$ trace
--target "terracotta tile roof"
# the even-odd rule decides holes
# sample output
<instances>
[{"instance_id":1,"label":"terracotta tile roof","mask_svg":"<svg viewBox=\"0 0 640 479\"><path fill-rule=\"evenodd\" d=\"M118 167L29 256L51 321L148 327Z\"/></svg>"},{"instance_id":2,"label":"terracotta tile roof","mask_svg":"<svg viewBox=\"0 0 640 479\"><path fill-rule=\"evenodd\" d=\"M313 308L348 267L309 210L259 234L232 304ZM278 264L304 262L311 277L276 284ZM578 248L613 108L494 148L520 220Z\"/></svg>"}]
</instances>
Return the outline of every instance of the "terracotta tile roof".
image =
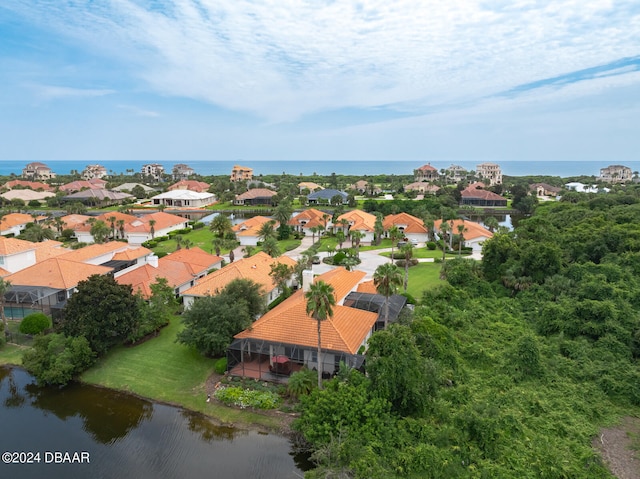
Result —
<instances>
[{"instance_id":1,"label":"terracotta tile roof","mask_svg":"<svg viewBox=\"0 0 640 479\"><path fill-rule=\"evenodd\" d=\"M337 219L335 225L340 226L340 220L345 219L351 224L350 229L353 230L373 232L374 230L376 220L376 216L370 213L360 210L353 210L339 216Z\"/></svg>"},{"instance_id":2,"label":"terracotta tile roof","mask_svg":"<svg viewBox=\"0 0 640 479\"><path fill-rule=\"evenodd\" d=\"M257 236L260 229L264 224L270 221L275 221L271 218L260 216L257 216L250 218L243 222L233 226L232 229L236 234L238 236ZM276 221L274 225L274 229L278 227L279 223Z\"/></svg>"},{"instance_id":3,"label":"terracotta tile roof","mask_svg":"<svg viewBox=\"0 0 640 479\"><path fill-rule=\"evenodd\" d=\"M364 282L358 284L357 290L358 292L374 294L378 294L378 293L373 280L368 281Z\"/></svg>"},{"instance_id":4,"label":"terracotta tile roof","mask_svg":"<svg viewBox=\"0 0 640 479\"><path fill-rule=\"evenodd\" d=\"M389 230L393 226L404 226L404 233L427 233L428 231L422 220L405 212L394 215L389 215L384 218L383 223L384 230Z\"/></svg>"},{"instance_id":5,"label":"terracotta tile roof","mask_svg":"<svg viewBox=\"0 0 640 479\"><path fill-rule=\"evenodd\" d=\"M93 198L101 201L105 200L114 201L118 201L133 198L133 195L115 191L108 190L101 188L93 188L76 192L65 196L64 199L69 200L76 199L80 201Z\"/></svg>"},{"instance_id":6,"label":"terracotta tile roof","mask_svg":"<svg viewBox=\"0 0 640 479\"><path fill-rule=\"evenodd\" d=\"M249 190L246 192L236 196L236 200L243 200L260 198L269 197L269 198L275 196L277 193L271 190L263 188L255 188Z\"/></svg>"},{"instance_id":7,"label":"terracotta tile roof","mask_svg":"<svg viewBox=\"0 0 640 479\"><path fill-rule=\"evenodd\" d=\"M179 189L184 189L197 192L207 192L211 185L207 183L199 181L193 180L181 180L167 188L168 191Z\"/></svg>"},{"instance_id":8,"label":"terracotta tile roof","mask_svg":"<svg viewBox=\"0 0 640 479\"><path fill-rule=\"evenodd\" d=\"M467 241L483 237L489 238L493 237L493 233L492 233L481 225L477 223L465 220L455 219L447 222L453 225L453 229L452 230L454 234L458 234L458 225L463 224L467 230L463 232L463 238ZM440 232L440 227L442 223L441 219L434 221L434 229Z\"/></svg>"},{"instance_id":9,"label":"terracotta tile roof","mask_svg":"<svg viewBox=\"0 0 640 479\"><path fill-rule=\"evenodd\" d=\"M107 182L102 183L102 184L85 180L77 180L72 182L59 186L59 190L66 192L80 191L83 189L102 189Z\"/></svg>"},{"instance_id":10,"label":"terracotta tile roof","mask_svg":"<svg viewBox=\"0 0 640 479\"><path fill-rule=\"evenodd\" d=\"M73 229L75 230L78 225L81 225L91 218L91 216L76 214L72 214L61 217L62 222L63 221L65 229Z\"/></svg>"},{"instance_id":11,"label":"terracotta tile roof","mask_svg":"<svg viewBox=\"0 0 640 479\"><path fill-rule=\"evenodd\" d=\"M150 229L149 220L154 220L157 222L153 225L156 232L169 227L188 223L188 220L182 217L163 212L155 212L157 213L148 214L134 220L124 227L126 232L144 232L149 233Z\"/></svg>"},{"instance_id":12,"label":"terracotta tile roof","mask_svg":"<svg viewBox=\"0 0 640 479\"><path fill-rule=\"evenodd\" d=\"M306 314L306 302L303 290L299 290L289 298L253 323L252 327L236 335L235 338L250 338L314 348L317 347L317 321ZM331 318L321 322L322 347L327 350L348 352L355 355L377 320L377 313L370 312L344 306L336 305L333 310L334 314ZM342 268L337 268L320 276L316 280L322 280L332 285L335 290L337 302L341 300L352 290L366 273L357 271L349 272Z\"/></svg>"},{"instance_id":13,"label":"terracotta tile roof","mask_svg":"<svg viewBox=\"0 0 640 479\"><path fill-rule=\"evenodd\" d=\"M56 256L12 274L5 278L15 286L33 286L46 287L54 289L70 289L75 287L80 281L85 280L90 276L96 274L106 274L112 271L112 268L87 264L81 262L68 260Z\"/></svg>"},{"instance_id":14,"label":"terracotta tile roof","mask_svg":"<svg viewBox=\"0 0 640 479\"><path fill-rule=\"evenodd\" d=\"M417 170L424 171L437 171L437 169L431 165L429 163L418 168L417 169Z\"/></svg>"},{"instance_id":15,"label":"terracotta tile roof","mask_svg":"<svg viewBox=\"0 0 640 479\"><path fill-rule=\"evenodd\" d=\"M5 256L20 253L25 251L34 250L36 249L36 244L31 242L15 238L8 238L4 236L0 236L0 255Z\"/></svg>"},{"instance_id":16,"label":"terracotta tile roof","mask_svg":"<svg viewBox=\"0 0 640 479\"><path fill-rule=\"evenodd\" d=\"M64 254L63 259L81 262L85 262L103 255L110 254L114 254L119 251L124 251L129 248L127 243L115 241L111 241L106 243L100 244L94 243L83 247L76 250L72 250Z\"/></svg>"},{"instance_id":17,"label":"terracotta tile roof","mask_svg":"<svg viewBox=\"0 0 640 479\"><path fill-rule=\"evenodd\" d=\"M36 247L36 262L41 262L53 257L56 257L64 254L70 251L69 249L62 247L63 243L53 240L48 240L38 243L34 243Z\"/></svg>"},{"instance_id":18,"label":"terracotta tile roof","mask_svg":"<svg viewBox=\"0 0 640 479\"><path fill-rule=\"evenodd\" d=\"M412 190L430 192L436 192L440 190L440 187L426 182L414 182L404 186L405 191L410 191Z\"/></svg>"},{"instance_id":19,"label":"terracotta tile roof","mask_svg":"<svg viewBox=\"0 0 640 479\"><path fill-rule=\"evenodd\" d=\"M265 292L270 292L275 288L272 278L269 274L271 270L271 265L275 263L280 263L293 266L296 261L286 256L274 258L263 252L259 252L253 256L235 261L212 273L203 278L199 279L196 285L183 293L183 295L196 296L206 296L214 294L235 279L250 279L263 286Z\"/></svg>"},{"instance_id":20,"label":"terracotta tile roof","mask_svg":"<svg viewBox=\"0 0 640 479\"><path fill-rule=\"evenodd\" d=\"M147 256L153 253L152 251L144 247L140 246L138 247L130 248L124 251L120 251L115 253L112 260L129 261Z\"/></svg>"},{"instance_id":21,"label":"terracotta tile roof","mask_svg":"<svg viewBox=\"0 0 640 479\"><path fill-rule=\"evenodd\" d=\"M56 196L53 192L47 191L35 191L28 189L17 189L15 190L11 190L7 192L0 195L7 200L11 201L15 199L21 199L27 203L34 200L39 201L44 200L47 198Z\"/></svg>"},{"instance_id":22,"label":"terracotta tile roof","mask_svg":"<svg viewBox=\"0 0 640 479\"><path fill-rule=\"evenodd\" d=\"M308 189L311 191L318 189L324 189L322 186L317 184L313 182L302 182L298 184L298 188L303 189Z\"/></svg>"},{"instance_id":23,"label":"terracotta tile roof","mask_svg":"<svg viewBox=\"0 0 640 479\"><path fill-rule=\"evenodd\" d=\"M477 189L469 187L461 191L461 196L464 198L478 198L486 200L501 200L506 201L505 198L491 191L481 189Z\"/></svg>"},{"instance_id":24,"label":"terracotta tile roof","mask_svg":"<svg viewBox=\"0 0 640 479\"><path fill-rule=\"evenodd\" d=\"M145 298L149 298L151 294L151 284L161 277L166 278L169 285L174 288L180 287L195 280L195 276L202 274L221 262L222 258L209 254L198 248L192 248L188 250L183 249L159 259L157 268L147 264L122 275L115 279L120 284L130 284L135 292L140 291Z\"/></svg>"},{"instance_id":25,"label":"terracotta tile roof","mask_svg":"<svg viewBox=\"0 0 640 479\"><path fill-rule=\"evenodd\" d=\"M30 215L22 213L10 213L3 216L0 220L0 231L8 229L15 226L26 224L34 222L34 218Z\"/></svg>"},{"instance_id":26,"label":"terracotta tile roof","mask_svg":"<svg viewBox=\"0 0 640 479\"><path fill-rule=\"evenodd\" d=\"M50 185L40 182L35 182L23 180L12 180L5 183L1 188L12 189L16 187L21 187L30 189L36 191L40 189L44 191L51 191L54 189Z\"/></svg>"},{"instance_id":27,"label":"terracotta tile roof","mask_svg":"<svg viewBox=\"0 0 640 479\"><path fill-rule=\"evenodd\" d=\"M0 277L4 278L5 277L11 274L11 273L3 268L0 267Z\"/></svg>"},{"instance_id":28,"label":"terracotta tile roof","mask_svg":"<svg viewBox=\"0 0 640 479\"><path fill-rule=\"evenodd\" d=\"M288 224L292 226L302 226L302 223L305 223L303 227L308 228L322 226L324 227L325 223L322 217L327 213L313 208L309 208L301 212L289 220ZM330 218L326 221L330 222Z\"/></svg>"}]
</instances>

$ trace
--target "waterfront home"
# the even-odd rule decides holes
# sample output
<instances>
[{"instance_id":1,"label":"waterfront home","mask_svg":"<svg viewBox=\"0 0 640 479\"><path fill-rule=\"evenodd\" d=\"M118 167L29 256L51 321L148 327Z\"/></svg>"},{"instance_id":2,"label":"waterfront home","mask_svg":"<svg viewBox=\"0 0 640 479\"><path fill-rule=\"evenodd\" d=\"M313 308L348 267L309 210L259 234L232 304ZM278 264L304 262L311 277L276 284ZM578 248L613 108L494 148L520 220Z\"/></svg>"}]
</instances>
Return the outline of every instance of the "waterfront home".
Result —
<instances>
[{"instance_id":1,"label":"waterfront home","mask_svg":"<svg viewBox=\"0 0 640 479\"><path fill-rule=\"evenodd\" d=\"M361 194L379 195L382 191L382 189L376 186L376 185L365 180L359 180L353 184L348 189L354 190Z\"/></svg>"},{"instance_id":2,"label":"waterfront home","mask_svg":"<svg viewBox=\"0 0 640 479\"><path fill-rule=\"evenodd\" d=\"M501 184L503 180L501 168L498 164L487 162L476 165L476 176L484 180L488 180L490 186Z\"/></svg>"},{"instance_id":3,"label":"waterfront home","mask_svg":"<svg viewBox=\"0 0 640 479\"><path fill-rule=\"evenodd\" d=\"M115 211L111 211L97 216L90 216L74 214L65 216L61 218L63 224L63 229L71 229L74 231L77 241L81 243L94 243L94 239L91 233L91 229L95 222L102 221L111 230L110 237L124 239L126 238L124 226L137 219L136 216Z\"/></svg>"},{"instance_id":4,"label":"waterfront home","mask_svg":"<svg viewBox=\"0 0 640 479\"><path fill-rule=\"evenodd\" d=\"M543 197L556 197L560 192L562 188L552 186L546 183L535 183L531 185L530 184L529 189L531 192L535 192L536 196Z\"/></svg>"},{"instance_id":5,"label":"waterfront home","mask_svg":"<svg viewBox=\"0 0 640 479\"><path fill-rule=\"evenodd\" d=\"M76 180L72 182L59 186L58 190L66 193L70 193L77 192L90 189L104 189L107 183L107 182L99 178L93 178L88 180Z\"/></svg>"},{"instance_id":6,"label":"waterfront home","mask_svg":"<svg viewBox=\"0 0 640 479\"><path fill-rule=\"evenodd\" d=\"M256 246L261 239L260 236L260 230L267 222L274 222L274 229L279 228L279 223L271 218L260 216L255 216L233 226L232 230L235 234L237 239L240 243L241 246Z\"/></svg>"},{"instance_id":7,"label":"waterfront home","mask_svg":"<svg viewBox=\"0 0 640 479\"><path fill-rule=\"evenodd\" d=\"M172 169L172 178L175 180L186 180L195 174L195 171L189 166L185 164L180 163L174 165Z\"/></svg>"},{"instance_id":8,"label":"waterfront home","mask_svg":"<svg viewBox=\"0 0 640 479\"><path fill-rule=\"evenodd\" d=\"M200 192L184 189L175 189L152 197L151 201L154 206L164 205L165 207L180 208L203 208L216 202L216 198L214 194L205 192Z\"/></svg>"},{"instance_id":9,"label":"waterfront home","mask_svg":"<svg viewBox=\"0 0 640 479\"><path fill-rule=\"evenodd\" d=\"M17 236L26 228L27 224L34 222L34 218L30 215L22 213L10 213L3 215L0 219L0 235L12 235Z\"/></svg>"},{"instance_id":10,"label":"waterfront home","mask_svg":"<svg viewBox=\"0 0 640 479\"><path fill-rule=\"evenodd\" d=\"M134 293L139 292L145 299L149 299L152 294L150 286L160 278L165 278L169 286L173 288L177 296L195 285L198 279L205 277L209 272L222 266L222 258L208 253L197 247L187 249L181 249L159 259L154 255L150 257L144 265L115 277L116 281L120 284L131 284Z\"/></svg>"},{"instance_id":11,"label":"waterfront home","mask_svg":"<svg viewBox=\"0 0 640 479\"><path fill-rule=\"evenodd\" d=\"M313 280L313 273L305 270L302 288L254 322L251 327L235 335L235 339L228 349L228 371L230 375L248 377L265 380L278 380L277 369L281 361L289 365L288 372L298 370L305 365L309 369L318 369L319 359L317 354L318 340L318 322L306 313L305 293ZM350 307L343 304L345 298L366 275L361 271L348 271L340 266L317 277L315 281L321 280L333 286L336 304L333 308L333 315L320 323L322 352L322 370L327 378L337 370L341 361L351 368L360 368L363 364L367 341L373 332L378 317L377 313Z\"/></svg>"},{"instance_id":12,"label":"waterfront home","mask_svg":"<svg viewBox=\"0 0 640 479\"><path fill-rule=\"evenodd\" d=\"M334 233L335 232L346 227L345 236L348 238L351 232L357 231L364 235L360 240L363 243L367 243L371 244L374 240L375 236L375 228L376 216L365 211L356 209L347 212L339 216L333 226Z\"/></svg>"},{"instance_id":13,"label":"waterfront home","mask_svg":"<svg viewBox=\"0 0 640 479\"><path fill-rule=\"evenodd\" d=\"M467 176L467 170L461 166L452 164L452 165L445 169L444 178L447 183L458 183L464 180Z\"/></svg>"},{"instance_id":14,"label":"waterfront home","mask_svg":"<svg viewBox=\"0 0 640 479\"><path fill-rule=\"evenodd\" d=\"M388 235L390 229L395 225L406 239L414 243L422 243L428 241L429 237L429 233L427 228L422 220L410 214L404 212L398 214L386 216L383 220L383 227L386 235Z\"/></svg>"},{"instance_id":15,"label":"waterfront home","mask_svg":"<svg viewBox=\"0 0 640 479\"><path fill-rule=\"evenodd\" d=\"M424 182L437 181L439 177L438 170L434 167L429 164L426 164L414 170L414 176L415 182Z\"/></svg>"},{"instance_id":16,"label":"waterfront home","mask_svg":"<svg viewBox=\"0 0 640 479\"><path fill-rule=\"evenodd\" d=\"M272 303L281 293L270 274L272 265L280 263L291 267L295 265L296 261L284 255L275 259L262 251L250 257L237 260L206 276L197 281L195 285L182 293L185 309L189 308L197 298L214 295L232 281L238 279L249 279L260 285L266 304ZM293 278L288 284L293 284Z\"/></svg>"},{"instance_id":17,"label":"waterfront home","mask_svg":"<svg viewBox=\"0 0 640 479\"><path fill-rule=\"evenodd\" d=\"M615 184L616 183L623 183L632 181L633 177L633 173L630 167L620 165L612 165L600 169L600 174L598 178L598 181Z\"/></svg>"},{"instance_id":18,"label":"waterfront home","mask_svg":"<svg viewBox=\"0 0 640 479\"><path fill-rule=\"evenodd\" d=\"M322 189L309 194L307 197L307 204L330 204L335 206L338 198L340 198L339 203L344 204L348 204L348 195L343 191L332 189Z\"/></svg>"},{"instance_id":19,"label":"waterfront home","mask_svg":"<svg viewBox=\"0 0 640 479\"><path fill-rule=\"evenodd\" d=\"M449 231L454 235L459 235L459 228L462 224L464 227L462 234L463 242L463 246L472 248L472 253L477 254L482 253L482 246L485 241L493 237L493 234L481 224L466 220L457 219L453 220L447 221L450 229ZM439 238L441 235L441 230L442 220L440 219L434 221L434 230Z\"/></svg>"},{"instance_id":20,"label":"waterfront home","mask_svg":"<svg viewBox=\"0 0 640 479\"><path fill-rule=\"evenodd\" d=\"M87 189L62 197L62 200L68 202L80 202L87 205L104 207L123 203L135 199L132 195L125 193L101 189Z\"/></svg>"},{"instance_id":21,"label":"waterfront home","mask_svg":"<svg viewBox=\"0 0 640 479\"><path fill-rule=\"evenodd\" d=\"M299 213L294 215L288 222L288 225L292 227L294 230L302 233L307 236L319 235L319 229L325 230L331 221L331 214L325 212L314 208L308 208ZM315 234L310 228L316 228Z\"/></svg>"},{"instance_id":22,"label":"waterfront home","mask_svg":"<svg viewBox=\"0 0 640 479\"><path fill-rule=\"evenodd\" d=\"M404 186L404 191L406 192L413 191L424 194L430 194L434 195L440 190L439 186L424 182L414 182Z\"/></svg>"},{"instance_id":23,"label":"waterfront home","mask_svg":"<svg viewBox=\"0 0 640 479\"><path fill-rule=\"evenodd\" d=\"M143 178L147 177L156 182L161 182L165 173L165 170L163 166L159 164L154 163L152 164L147 164L143 165L141 169L141 173Z\"/></svg>"},{"instance_id":24,"label":"waterfront home","mask_svg":"<svg viewBox=\"0 0 640 479\"><path fill-rule=\"evenodd\" d=\"M249 190L246 192L236 196L233 202L234 205L241 206L255 206L266 205L271 206L273 197L277 195L277 192L264 188L255 188Z\"/></svg>"},{"instance_id":25,"label":"waterfront home","mask_svg":"<svg viewBox=\"0 0 640 479\"><path fill-rule=\"evenodd\" d=\"M173 184L167 188L168 191L179 190L186 190L193 191L199 193L208 192L211 185L205 182L193 180L181 179L181 180Z\"/></svg>"},{"instance_id":26,"label":"waterfront home","mask_svg":"<svg viewBox=\"0 0 640 479\"><path fill-rule=\"evenodd\" d=\"M91 165L87 165L83 171L82 170L81 177L85 180L90 180L96 178L101 179L107 176L107 169L102 165L96 164Z\"/></svg>"},{"instance_id":27,"label":"waterfront home","mask_svg":"<svg viewBox=\"0 0 640 479\"><path fill-rule=\"evenodd\" d=\"M136 218L124 227L125 232L125 236L129 243L133 245L140 245L144 242L156 237L168 235L169 232L177 230L189 228L189 220L183 217L163 212L156 212Z\"/></svg>"},{"instance_id":28,"label":"waterfront home","mask_svg":"<svg viewBox=\"0 0 640 479\"><path fill-rule=\"evenodd\" d=\"M45 164L40 162L33 162L28 164L23 168L22 173L22 177L26 179L33 180L44 180L56 178L56 174Z\"/></svg>"},{"instance_id":29,"label":"waterfront home","mask_svg":"<svg viewBox=\"0 0 640 479\"><path fill-rule=\"evenodd\" d=\"M230 182L238 182L249 181L253 179L253 169L248 167L244 167L239 165L234 165L230 177Z\"/></svg>"}]
</instances>

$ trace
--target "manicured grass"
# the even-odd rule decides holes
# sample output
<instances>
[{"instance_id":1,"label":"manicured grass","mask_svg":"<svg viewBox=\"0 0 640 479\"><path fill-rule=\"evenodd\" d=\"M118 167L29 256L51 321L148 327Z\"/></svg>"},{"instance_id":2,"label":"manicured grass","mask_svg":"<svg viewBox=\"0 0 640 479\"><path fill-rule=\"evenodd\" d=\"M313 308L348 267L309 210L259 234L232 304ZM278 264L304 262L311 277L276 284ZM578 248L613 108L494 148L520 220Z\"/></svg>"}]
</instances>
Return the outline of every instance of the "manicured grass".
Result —
<instances>
[{"instance_id":1,"label":"manicured grass","mask_svg":"<svg viewBox=\"0 0 640 479\"><path fill-rule=\"evenodd\" d=\"M409 275L407 292L417 300L421 299L423 291L434 287L444 283L440 278L441 263L420 263L417 265L409 268ZM402 270L402 274L404 275L404 270Z\"/></svg>"},{"instance_id":2,"label":"manicured grass","mask_svg":"<svg viewBox=\"0 0 640 479\"><path fill-rule=\"evenodd\" d=\"M196 246L211 254L213 249L212 242L214 235L208 227L202 227L204 228L195 229L186 234L181 234L182 240L188 240L192 242L191 246ZM177 245L176 239L172 238L165 241L160 242L152 249L156 253L171 253L176 251ZM229 252L227 250L222 252Z\"/></svg>"},{"instance_id":3,"label":"manicured grass","mask_svg":"<svg viewBox=\"0 0 640 479\"><path fill-rule=\"evenodd\" d=\"M151 399L178 405L212 416L226 423L258 424L267 427L277 427L277 419L271 417L227 407L214 402L206 403L205 381L213 371L214 360L203 357L194 349L175 342L176 335L181 328L180 318L176 317L167 327L162 330L159 336L134 347L118 347L81 376L82 381L88 383L133 393Z\"/></svg>"},{"instance_id":4,"label":"manicured grass","mask_svg":"<svg viewBox=\"0 0 640 479\"><path fill-rule=\"evenodd\" d=\"M26 347L13 344L6 344L0 348L0 365L13 365L22 366L22 354Z\"/></svg>"},{"instance_id":5,"label":"manicured grass","mask_svg":"<svg viewBox=\"0 0 640 479\"><path fill-rule=\"evenodd\" d=\"M413 258L416 259L432 258L437 259L442 259L442 250L430 250L426 248L413 248ZM447 253L446 258L453 258L457 257L457 253ZM389 259L391 255L391 251L379 253L382 256L389 257ZM399 248L394 248L394 257L400 253Z\"/></svg>"}]
</instances>

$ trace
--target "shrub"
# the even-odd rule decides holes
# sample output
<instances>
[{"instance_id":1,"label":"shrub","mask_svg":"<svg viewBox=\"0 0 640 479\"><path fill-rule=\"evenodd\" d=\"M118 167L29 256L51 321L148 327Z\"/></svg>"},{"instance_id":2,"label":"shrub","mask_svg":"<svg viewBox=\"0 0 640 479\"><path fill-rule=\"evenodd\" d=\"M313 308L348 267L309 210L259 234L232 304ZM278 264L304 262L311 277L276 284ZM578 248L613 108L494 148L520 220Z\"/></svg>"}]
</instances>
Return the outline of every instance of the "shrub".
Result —
<instances>
[{"instance_id":1,"label":"shrub","mask_svg":"<svg viewBox=\"0 0 640 479\"><path fill-rule=\"evenodd\" d=\"M287 390L290 396L294 398L298 398L303 395L308 395L314 388L317 384L317 372L304 368L299 371L292 374L289 379L287 387Z\"/></svg>"},{"instance_id":2,"label":"shrub","mask_svg":"<svg viewBox=\"0 0 640 479\"><path fill-rule=\"evenodd\" d=\"M202 222L194 222L192 225L192 229L200 229L204 227L206 225Z\"/></svg>"},{"instance_id":3,"label":"shrub","mask_svg":"<svg viewBox=\"0 0 640 479\"><path fill-rule=\"evenodd\" d=\"M227 357L223 357L219 359L214 363L214 369L217 374L224 374L227 370Z\"/></svg>"},{"instance_id":4,"label":"shrub","mask_svg":"<svg viewBox=\"0 0 640 479\"><path fill-rule=\"evenodd\" d=\"M280 404L281 400L279 396L273 392L252 390L234 386L232 387L223 387L219 389L214 393L214 397L226 405L231 406L237 406L243 409L249 407L259 409L274 409Z\"/></svg>"},{"instance_id":5,"label":"shrub","mask_svg":"<svg viewBox=\"0 0 640 479\"><path fill-rule=\"evenodd\" d=\"M437 245L434 241L430 241L426 243L426 245L427 249L431 250L435 250L437 246Z\"/></svg>"},{"instance_id":6,"label":"shrub","mask_svg":"<svg viewBox=\"0 0 640 479\"><path fill-rule=\"evenodd\" d=\"M406 263L406 260L402 259L397 261L396 260L396 265L397 265L402 268L404 268ZM409 262L409 267L414 266L418 264L418 260L416 259L411 259Z\"/></svg>"},{"instance_id":7,"label":"shrub","mask_svg":"<svg viewBox=\"0 0 640 479\"><path fill-rule=\"evenodd\" d=\"M34 335L42 333L46 329L51 327L51 321L49 317L43 313L37 312L28 315L24 317L19 326L20 333Z\"/></svg>"},{"instance_id":8,"label":"shrub","mask_svg":"<svg viewBox=\"0 0 640 479\"><path fill-rule=\"evenodd\" d=\"M158 236L160 237L156 237L153 239L157 242L163 242L168 240L169 238L169 236Z\"/></svg>"}]
</instances>

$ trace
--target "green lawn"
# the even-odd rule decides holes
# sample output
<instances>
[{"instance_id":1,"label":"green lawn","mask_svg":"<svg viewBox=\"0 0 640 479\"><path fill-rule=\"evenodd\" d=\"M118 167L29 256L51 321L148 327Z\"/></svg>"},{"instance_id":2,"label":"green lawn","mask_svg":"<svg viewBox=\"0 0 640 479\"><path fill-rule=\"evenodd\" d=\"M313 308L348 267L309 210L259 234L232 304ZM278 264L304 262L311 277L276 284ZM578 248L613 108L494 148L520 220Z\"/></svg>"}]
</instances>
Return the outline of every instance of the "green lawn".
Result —
<instances>
[{"instance_id":1,"label":"green lawn","mask_svg":"<svg viewBox=\"0 0 640 479\"><path fill-rule=\"evenodd\" d=\"M133 393L151 399L178 405L212 416L226 423L260 424L266 427L277 427L277 419L247 411L241 411L212 402L206 403L205 381L213 371L214 360L203 357L196 350L175 342L176 334L181 329L180 319L176 317L161 333L158 337L134 347L118 347L81 376L82 381L88 383Z\"/></svg>"},{"instance_id":2,"label":"green lawn","mask_svg":"<svg viewBox=\"0 0 640 479\"><path fill-rule=\"evenodd\" d=\"M214 235L207 227L202 227L204 228L195 229L186 234L181 234L182 240L188 240L192 242L192 246L196 246L204 250L205 252L212 253L212 242ZM171 253L176 251L177 244L175 239L172 238L165 241L160 242L152 249L156 253ZM229 251L227 250L223 250L223 254Z\"/></svg>"},{"instance_id":3,"label":"green lawn","mask_svg":"<svg viewBox=\"0 0 640 479\"><path fill-rule=\"evenodd\" d=\"M437 259L442 259L442 250L430 250L426 248L413 248L413 258L416 259L432 258ZM457 253L447 253L446 259L458 257ZM382 256L389 257L389 259L391 255L391 251L379 253ZM394 256L397 256L399 252L399 248L394 248Z\"/></svg>"},{"instance_id":4,"label":"green lawn","mask_svg":"<svg viewBox=\"0 0 640 479\"><path fill-rule=\"evenodd\" d=\"M22 353L26 348L26 347L13 344L6 344L0 348L0 365L13 365L22 366Z\"/></svg>"},{"instance_id":5,"label":"green lawn","mask_svg":"<svg viewBox=\"0 0 640 479\"><path fill-rule=\"evenodd\" d=\"M420 263L417 265L409 268L409 276L407 292L417 300L421 299L423 291L434 287L444 283L439 277L442 264L440 263ZM401 271L404 277L404 270Z\"/></svg>"}]
</instances>

